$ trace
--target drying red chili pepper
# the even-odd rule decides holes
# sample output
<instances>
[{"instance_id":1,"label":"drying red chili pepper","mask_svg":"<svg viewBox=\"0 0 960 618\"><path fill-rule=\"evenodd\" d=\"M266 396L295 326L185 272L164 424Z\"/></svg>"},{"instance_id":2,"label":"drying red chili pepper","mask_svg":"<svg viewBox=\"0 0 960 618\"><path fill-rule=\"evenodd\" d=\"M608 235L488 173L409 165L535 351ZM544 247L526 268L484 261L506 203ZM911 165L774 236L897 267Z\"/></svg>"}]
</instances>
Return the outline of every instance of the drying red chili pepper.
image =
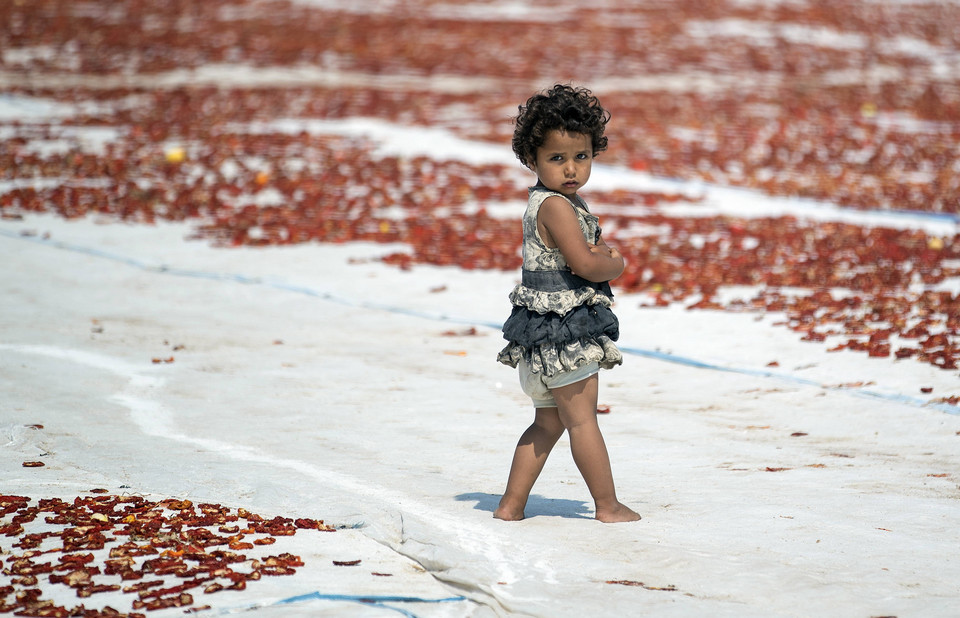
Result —
<instances>
[{"instance_id":1,"label":"drying red chili pepper","mask_svg":"<svg viewBox=\"0 0 960 618\"><path fill-rule=\"evenodd\" d=\"M305 563L297 556L285 553L257 558L244 553L210 548L224 546L245 551L276 543L276 537L267 535L266 529L277 529L287 536L299 530L334 530L319 520L310 519L266 518L241 508L244 518L259 528L223 537L208 528L233 530L240 515L221 505L206 504L194 505L188 500L150 501L138 496L79 496L70 502L55 498L36 500L23 496L0 495L0 515L13 521L0 524L0 533L13 540L12 546L21 552L6 559L2 572L10 578L10 586L0 587L0 610L26 615L59 616L78 615L75 609L59 606L43 598L40 583L71 587L79 598L89 598L100 593L117 591L138 596L131 603L132 610L152 610L193 605L191 590L200 588L208 595L224 589L245 590L249 581L256 581L265 575L293 575ZM26 531L42 512L51 513L43 523L60 529L34 533ZM120 577L121 581L141 580L123 585L98 581L101 576ZM104 612L91 615L139 617L137 612ZM99 560L93 550L108 548L108 557ZM59 547L44 549L49 538L58 538ZM239 540L246 534L253 535L250 542Z\"/></svg>"}]
</instances>

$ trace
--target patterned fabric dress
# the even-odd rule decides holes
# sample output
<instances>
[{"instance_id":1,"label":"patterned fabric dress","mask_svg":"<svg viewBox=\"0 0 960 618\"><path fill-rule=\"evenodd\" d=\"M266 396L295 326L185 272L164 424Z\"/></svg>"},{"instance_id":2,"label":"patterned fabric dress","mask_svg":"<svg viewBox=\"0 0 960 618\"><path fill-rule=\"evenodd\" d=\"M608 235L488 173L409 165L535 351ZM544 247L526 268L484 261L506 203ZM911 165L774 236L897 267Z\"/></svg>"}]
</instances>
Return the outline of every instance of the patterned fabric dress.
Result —
<instances>
[{"instance_id":1,"label":"patterned fabric dress","mask_svg":"<svg viewBox=\"0 0 960 618\"><path fill-rule=\"evenodd\" d=\"M573 201L560 194L538 186L529 188L528 206L523 217L523 268L521 281L508 296L514 308L503 327L504 338L509 342L497 357L501 363L515 368L521 358L526 359L533 373L541 373L547 377L576 369L589 362L597 361L602 368L611 368L622 363L622 355L614 343L619 337L619 323L611 308L613 295L608 282L595 283L573 274L558 248L549 248L543 243L537 228L537 215L542 204L549 196L563 197L575 209L584 238L588 243L595 244L601 239L598 218L590 213L585 202L577 195Z\"/></svg>"}]
</instances>

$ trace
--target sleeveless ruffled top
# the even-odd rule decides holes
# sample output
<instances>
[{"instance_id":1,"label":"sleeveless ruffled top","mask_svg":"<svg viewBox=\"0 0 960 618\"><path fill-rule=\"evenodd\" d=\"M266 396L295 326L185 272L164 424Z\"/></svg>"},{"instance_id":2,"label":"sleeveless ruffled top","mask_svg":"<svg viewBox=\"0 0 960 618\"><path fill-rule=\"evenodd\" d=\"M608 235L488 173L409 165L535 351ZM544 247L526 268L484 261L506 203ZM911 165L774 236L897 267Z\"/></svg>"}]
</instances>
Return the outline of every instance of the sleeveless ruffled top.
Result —
<instances>
[{"instance_id":1,"label":"sleeveless ruffled top","mask_svg":"<svg viewBox=\"0 0 960 618\"><path fill-rule=\"evenodd\" d=\"M521 358L526 359L533 373L541 373L548 377L575 369L596 360L602 368L611 368L622 363L622 355L614 343L619 338L619 323L611 308L613 295L608 282L596 283L573 274L558 248L550 248L543 243L537 228L537 215L543 202L550 196L561 196L575 209L586 242L596 245L601 233L597 217L590 213L585 202L577 195L574 200L540 186L529 188L528 205L522 220L523 230L523 265L521 281L508 296L514 308L503 327L504 338L509 342L498 356L499 362L515 368Z\"/></svg>"}]
</instances>

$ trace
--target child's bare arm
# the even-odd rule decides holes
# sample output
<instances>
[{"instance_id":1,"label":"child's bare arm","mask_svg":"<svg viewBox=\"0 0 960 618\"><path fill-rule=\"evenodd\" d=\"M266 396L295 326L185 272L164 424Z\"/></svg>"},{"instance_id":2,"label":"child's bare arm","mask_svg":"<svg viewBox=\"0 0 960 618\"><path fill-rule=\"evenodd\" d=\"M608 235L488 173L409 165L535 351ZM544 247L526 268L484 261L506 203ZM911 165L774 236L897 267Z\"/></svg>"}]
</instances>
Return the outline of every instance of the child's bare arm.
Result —
<instances>
[{"instance_id":1,"label":"child's bare arm","mask_svg":"<svg viewBox=\"0 0 960 618\"><path fill-rule=\"evenodd\" d=\"M550 238L559 249L573 272L586 279L597 282L608 281L617 277L624 271L624 261L622 255L615 249L605 245L590 245L585 241L575 212L567 201L559 197L554 196L546 199L540 209L538 216L540 222L548 233Z\"/></svg>"}]
</instances>

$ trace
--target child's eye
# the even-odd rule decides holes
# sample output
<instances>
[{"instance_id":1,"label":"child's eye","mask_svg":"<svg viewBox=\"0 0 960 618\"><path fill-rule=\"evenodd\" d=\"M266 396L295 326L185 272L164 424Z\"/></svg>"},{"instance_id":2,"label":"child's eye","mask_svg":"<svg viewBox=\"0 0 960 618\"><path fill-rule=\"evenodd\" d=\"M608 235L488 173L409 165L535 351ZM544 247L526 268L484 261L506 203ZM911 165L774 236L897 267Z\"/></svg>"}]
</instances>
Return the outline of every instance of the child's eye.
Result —
<instances>
[{"instance_id":1,"label":"child's eye","mask_svg":"<svg viewBox=\"0 0 960 618\"><path fill-rule=\"evenodd\" d=\"M590 157L585 153L581 153L577 155L577 157L578 159L583 160L587 159Z\"/></svg>"}]
</instances>

